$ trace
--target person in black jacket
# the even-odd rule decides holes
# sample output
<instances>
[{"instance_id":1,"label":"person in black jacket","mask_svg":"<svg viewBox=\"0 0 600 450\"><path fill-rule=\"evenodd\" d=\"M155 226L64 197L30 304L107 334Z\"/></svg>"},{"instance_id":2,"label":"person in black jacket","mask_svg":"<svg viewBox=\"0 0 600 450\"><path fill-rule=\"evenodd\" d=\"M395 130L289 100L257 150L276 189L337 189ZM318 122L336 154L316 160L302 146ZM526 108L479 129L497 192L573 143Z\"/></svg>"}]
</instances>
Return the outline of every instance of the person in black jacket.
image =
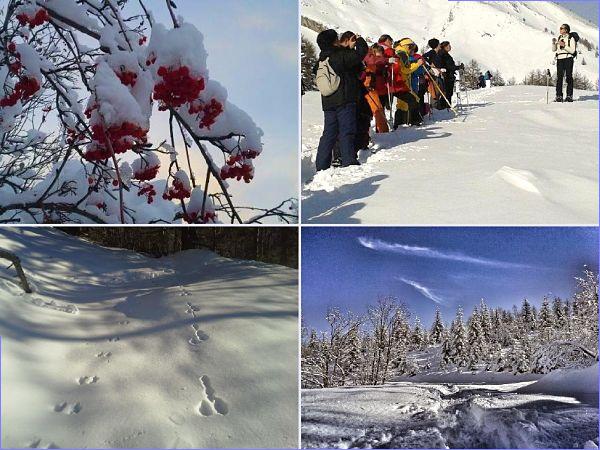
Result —
<instances>
[{"instance_id":1,"label":"person in black jacket","mask_svg":"<svg viewBox=\"0 0 600 450\"><path fill-rule=\"evenodd\" d=\"M317 38L317 43L321 51L318 61L323 61L328 58L330 66L340 78L340 85L336 92L326 97L322 96L322 106L324 113L324 129L318 147L316 159L316 167L317 171L328 169L331 165L332 159L332 151L338 138L343 168L352 165L360 165L355 155L355 142L357 123L357 105L362 94L363 85L359 77L364 67L363 61L368 51L368 45L362 37L355 35L347 41L346 47L340 44L336 30L327 30L320 33Z\"/></svg>"},{"instance_id":2,"label":"person in black jacket","mask_svg":"<svg viewBox=\"0 0 600 450\"><path fill-rule=\"evenodd\" d=\"M428 40L428 45L430 48L430 50L424 53L422 56L428 64L438 69L441 68L441 61L439 56L440 46L440 41L435 38Z\"/></svg>"},{"instance_id":3,"label":"person in black jacket","mask_svg":"<svg viewBox=\"0 0 600 450\"><path fill-rule=\"evenodd\" d=\"M456 71L464 68L464 64L456 65L453 58L449 53L452 49L450 42L445 41L440 44L441 48L439 54L441 67L440 68L442 72L444 81L444 93L450 105L446 104L449 109L451 107L452 99L456 77L455 73Z\"/></svg>"}]
</instances>

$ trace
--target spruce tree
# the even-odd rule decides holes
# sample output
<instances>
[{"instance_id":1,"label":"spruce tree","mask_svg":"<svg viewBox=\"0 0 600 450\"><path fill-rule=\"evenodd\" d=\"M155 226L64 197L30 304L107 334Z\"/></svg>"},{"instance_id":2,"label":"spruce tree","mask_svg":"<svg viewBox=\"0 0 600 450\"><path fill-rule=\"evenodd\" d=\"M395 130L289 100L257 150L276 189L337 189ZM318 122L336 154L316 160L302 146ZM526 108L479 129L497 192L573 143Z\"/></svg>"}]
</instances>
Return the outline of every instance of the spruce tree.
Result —
<instances>
[{"instance_id":1,"label":"spruce tree","mask_svg":"<svg viewBox=\"0 0 600 450\"><path fill-rule=\"evenodd\" d=\"M430 341L433 345L437 345L442 343L442 339L444 331L444 326L443 322L439 308L436 308L434 321L431 328L430 335Z\"/></svg>"}]
</instances>

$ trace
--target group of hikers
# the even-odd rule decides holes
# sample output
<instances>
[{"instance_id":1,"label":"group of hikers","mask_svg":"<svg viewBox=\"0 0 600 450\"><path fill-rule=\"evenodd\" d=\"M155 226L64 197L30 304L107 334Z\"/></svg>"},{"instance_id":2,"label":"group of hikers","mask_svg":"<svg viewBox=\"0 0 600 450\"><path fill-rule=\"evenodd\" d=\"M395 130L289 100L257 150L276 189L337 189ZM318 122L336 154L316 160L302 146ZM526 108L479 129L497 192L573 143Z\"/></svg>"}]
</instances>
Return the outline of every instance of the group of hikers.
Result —
<instances>
[{"instance_id":1,"label":"group of hikers","mask_svg":"<svg viewBox=\"0 0 600 450\"><path fill-rule=\"evenodd\" d=\"M429 50L421 55L418 47L412 39L404 38L396 41L388 34L381 35L377 42L369 46L364 38L349 30L340 35L332 28L318 33L317 41L320 51L319 60L314 69L317 87L321 93L324 116L324 128L317 151L316 162L317 172L335 166L347 167L360 164L358 157L359 150L368 148L370 140L370 126L374 118L376 133L386 133L403 125L418 126L433 108L441 110L451 108L458 71L464 69L464 64L457 65L451 55L452 47L450 42L433 38L428 41ZM573 60L577 38L572 40L569 26L565 24L560 27L560 37L553 40L553 48L557 62L557 91L556 101L562 101L562 85L564 76L567 82L567 102L572 101L573 85ZM491 87L493 75L488 71L479 77L480 87ZM394 99L397 107L392 118ZM391 117L388 123L387 111Z\"/></svg>"},{"instance_id":2,"label":"group of hikers","mask_svg":"<svg viewBox=\"0 0 600 450\"><path fill-rule=\"evenodd\" d=\"M402 125L419 126L431 108L442 109L451 108L457 71L463 69L464 65L457 65L450 53L452 49L450 42L432 38L428 43L430 50L421 55L417 46L411 38L404 38L396 41L388 34L382 35L377 42L369 46L364 38L349 30L340 36L335 30L329 29L318 34L317 43L321 52L319 62L315 68L317 86L322 96L322 104L325 118L324 129L317 152L316 167L318 171L327 169L333 165L345 167L359 164L358 151L368 147L370 139L369 133L371 122L375 118L375 128L378 133L385 133ZM392 112L396 100L396 111L389 123L385 111ZM428 94L429 101L424 100Z\"/></svg>"}]
</instances>

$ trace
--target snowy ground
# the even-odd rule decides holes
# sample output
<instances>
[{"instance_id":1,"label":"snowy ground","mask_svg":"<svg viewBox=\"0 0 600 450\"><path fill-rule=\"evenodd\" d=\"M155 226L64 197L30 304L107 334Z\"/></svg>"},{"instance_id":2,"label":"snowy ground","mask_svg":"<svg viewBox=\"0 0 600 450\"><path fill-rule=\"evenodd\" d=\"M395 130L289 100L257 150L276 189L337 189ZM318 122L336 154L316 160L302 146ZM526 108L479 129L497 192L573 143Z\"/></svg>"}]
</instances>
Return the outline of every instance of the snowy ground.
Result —
<instances>
[{"instance_id":1,"label":"snowy ground","mask_svg":"<svg viewBox=\"0 0 600 450\"><path fill-rule=\"evenodd\" d=\"M208 251L195 250L156 260L129 251L105 249L48 229L6 229L0 230L0 247L17 252L34 288L34 294L24 294L13 278L13 269L0 272L0 334L2 338L2 443L4 447L135 447L193 448L210 447L297 447L297 271L280 266L222 258Z\"/></svg>"},{"instance_id":2,"label":"snowy ground","mask_svg":"<svg viewBox=\"0 0 600 450\"><path fill-rule=\"evenodd\" d=\"M363 166L327 170L315 175L314 160L323 122L319 93L311 92L302 97L302 216L304 223L445 224L597 224L598 215L598 94L593 92L575 91L577 101L571 104L546 104L546 88L533 86L507 86L469 92L470 108L464 108L463 114L456 118L446 112L436 112L433 120L418 128L403 128L393 133L374 137L374 151L359 155Z\"/></svg>"},{"instance_id":3,"label":"snowy ground","mask_svg":"<svg viewBox=\"0 0 600 450\"><path fill-rule=\"evenodd\" d=\"M597 367L586 370L591 374L576 373L573 378L564 378L547 393L548 386L531 381L532 376L518 377L508 374L493 381L488 374L469 375L473 381L466 382L464 376L456 378L460 382L451 382L452 374L446 377L447 382L405 381L392 382L381 386L353 387L307 390L302 392L302 447L368 448L571 448L594 447L598 442L598 404ZM579 383L587 384L595 393L564 393Z\"/></svg>"}]
</instances>

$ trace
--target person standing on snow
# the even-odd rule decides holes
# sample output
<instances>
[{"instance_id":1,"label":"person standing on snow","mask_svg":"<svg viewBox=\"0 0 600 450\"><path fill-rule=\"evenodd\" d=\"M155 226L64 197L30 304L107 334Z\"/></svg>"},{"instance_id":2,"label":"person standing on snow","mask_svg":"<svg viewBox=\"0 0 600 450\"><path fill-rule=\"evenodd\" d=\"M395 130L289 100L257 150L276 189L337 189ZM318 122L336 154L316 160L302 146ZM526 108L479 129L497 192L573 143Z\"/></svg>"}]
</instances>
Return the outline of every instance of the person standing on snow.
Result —
<instances>
[{"instance_id":1,"label":"person standing on snow","mask_svg":"<svg viewBox=\"0 0 600 450\"><path fill-rule=\"evenodd\" d=\"M445 41L440 44L441 48L439 55L440 55L441 65L441 71L443 72L445 96L450 104L446 104L447 108L451 108L452 98L454 91L454 86L456 77L455 74L456 71L464 68L464 63L457 67L450 53L452 49L450 42Z\"/></svg>"},{"instance_id":2,"label":"person standing on snow","mask_svg":"<svg viewBox=\"0 0 600 450\"><path fill-rule=\"evenodd\" d=\"M368 51L368 45L362 37L354 35L349 41L347 46L340 45L337 32L331 29L321 32L317 37L317 43L320 49L319 62L328 61L331 68L340 79L339 87L332 95L322 96L322 108L324 112L324 129L318 147L316 159L316 167L317 171L328 169L331 165L332 159L332 152L337 140L339 139L342 166L360 165L354 154L356 132L357 105L364 88L359 78L364 67L363 60Z\"/></svg>"},{"instance_id":3,"label":"person standing on snow","mask_svg":"<svg viewBox=\"0 0 600 450\"><path fill-rule=\"evenodd\" d=\"M394 121L394 130L403 124L420 125L423 121L420 112L419 96L412 90L412 74L418 70L424 63L423 59L411 59L415 52L416 44L409 38L403 38L395 44L394 49L398 60L394 66L400 76L398 84L398 89L394 96L399 100L399 106L396 110Z\"/></svg>"},{"instance_id":4,"label":"person standing on snow","mask_svg":"<svg viewBox=\"0 0 600 450\"><path fill-rule=\"evenodd\" d=\"M385 84L386 80L385 74L387 70L387 59L383 56L384 48L378 44L374 44L369 50L369 52L364 61L366 66L366 75L364 83L367 90L366 98L372 111L375 120L377 133L387 133L389 129L385 114L384 108L380 100L380 95L387 95Z\"/></svg>"},{"instance_id":5,"label":"person standing on snow","mask_svg":"<svg viewBox=\"0 0 600 450\"><path fill-rule=\"evenodd\" d=\"M485 86L487 88L491 88L492 86L492 79L493 77L490 71L488 70L484 76Z\"/></svg>"},{"instance_id":6,"label":"person standing on snow","mask_svg":"<svg viewBox=\"0 0 600 450\"><path fill-rule=\"evenodd\" d=\"M563 78L566 78L567 88L567 95L564 102L573 102L573 74L574 56L576 52L576 40L570 36L570 27L567 23L560 26L560 34L558 38L552 38L552 50L555 54L557 65L557 71L556 94L555 102L563 102Z\"/></svg>"}]
</instances>

